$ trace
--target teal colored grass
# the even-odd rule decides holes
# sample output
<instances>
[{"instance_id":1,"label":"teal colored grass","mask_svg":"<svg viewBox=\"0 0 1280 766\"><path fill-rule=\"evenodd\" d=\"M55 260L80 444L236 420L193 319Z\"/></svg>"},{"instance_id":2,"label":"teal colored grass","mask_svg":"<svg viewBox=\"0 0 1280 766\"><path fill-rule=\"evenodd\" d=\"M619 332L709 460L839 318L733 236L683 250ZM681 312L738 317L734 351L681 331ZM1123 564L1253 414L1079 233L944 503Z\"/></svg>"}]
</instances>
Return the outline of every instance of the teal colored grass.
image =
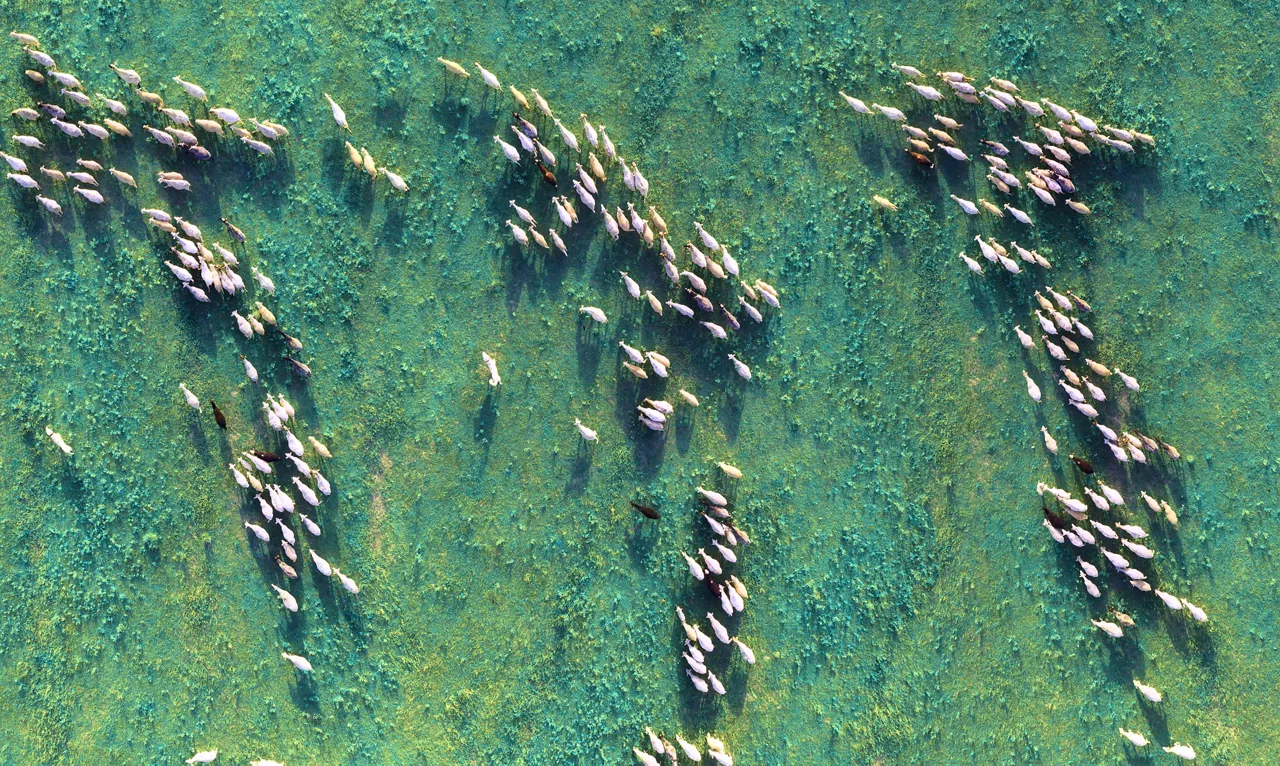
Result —
<instances>
[{"instance_id":1,"label":"teal colored grass","mask_svg":"<svg viewBox=\"0 0 1280 766\"><path fill-rule=\"evenodd\" d=\"M1277 7L1268 4L1090 3L833 4L16 3L0 10L5 26L31 32L90 92L123 93L108 63L138 68L147 86L186 108L173 74L201 83L217 102L292 130L276 160L252 158L227 141L211 164L177 164L197 186L186 204L157 192L153 173L176 166L139 131L145 109L130 101L135 138L93 153L138 177L139 193L103 181L109 204L50 223L24 192L5 186L0 232L0 763L174 763L216 746L222 763L625 763L646 726L692 739L710 730L727 742L738 763L1075 764L1170 762L1164 752L1124 749L1117 725L1194 745L1203 764L1261 764L1279 761L1274 556L1277 405L1275 292ZM955 255L979 232L1039 247L1056 265L1047 280L1092 302L1099 358L1139 377L1145 389L1124 404L1131 420L1175 444L1187 458L1173 469L1110 476L1154 538L1160 581L1208 609L1210 625L1199 630L1107 579L1107 598L1140 621L1132 641L1100 641L1069 559L1041 529L1037 480L1075 486L1067 461L1045 459L1037 428L1046 423L1067 452L1099 455L1100 444L1054 398L1042 352L1023 358L1012 334L1040 277L970 279ZM518 252L503 225L511 198L554 220L538 179L507 166L489 137L506 130L511 101L445 75L437 55L485 66L525 91L536 86L566 118L587 112L644 171L679 246L698 219L729 244L747 272L781 288L784 309L733 343L756 374L745 386L706 338L625 299L616 269L667 290L655 256L586 224L567 235L571 258ZM930 115L889 67L892 61L1014 78L1026 91L1156 135L1157 151L1081 163L1080 184L1092 218L1040 211L1032 235L964 218L946 196L989 196L977 170L922 173L904 163L900 130L844 108L837 90ZM287 621L270 589L275 565L241 529L242 494L224 469L235 451L273 444L237 358L243 352L298 406L302 427L335 450L317 550L362 584L354 598L303 572L298 617ZM682 676L673 606L700 602L676 551L706 545L692 487L718 482L715 460L739 465L738 512L753 540L738 568L752 595L739 630L761 661L726 672L727 697L700 699ZM280 287L270 305L316 374L300 386L275 350L240 337L222 304L198 305L176 290L138 206L173 205L211 234L225 215L249 234L247 257ZM687 386L703 405L661 442L639 430L630 409L642 387L614 372L617 340L660 348L675 362L667 399ZM0 104L5 112L49 96L27 84L19 46L1 45ZM346 163L346 137L411 183L408 196L369 184ZM218 401L233 422L227 435L182 403L178 382ZM1138 507L1139 487L1171 500L1183 520L1175 535ZM986 112L963 112L965 146L1015 130ZM1129 682L1135 676L1165 691L1165 705L1143 711ZM505 385L491 393L479 355L496 350ZM344 104L354 133L339 135L320 93ZM601 431L600 445L583 451L571 426L577 416ZM308 655L317 671L303 680L278 655L283 649ZM611 322L588 333L576 309L600 305ZM77 450L65 460L42 435L50 422ZM1021 369L1038 374L1047 403L1027 400ZM628 500L659 506L661 522L643 521ZM896 216L872 207L872 193L896 201Z\"/></svg>"}]
</instances>

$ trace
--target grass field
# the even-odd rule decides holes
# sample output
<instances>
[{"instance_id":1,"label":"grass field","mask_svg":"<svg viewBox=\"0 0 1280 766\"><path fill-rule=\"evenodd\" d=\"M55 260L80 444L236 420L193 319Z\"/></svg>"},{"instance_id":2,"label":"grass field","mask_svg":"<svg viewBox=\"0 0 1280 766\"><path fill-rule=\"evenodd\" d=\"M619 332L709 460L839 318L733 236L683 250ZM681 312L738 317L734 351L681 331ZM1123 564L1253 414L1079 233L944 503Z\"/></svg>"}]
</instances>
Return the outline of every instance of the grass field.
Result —
<instances>
[{"instance_id":1,"label":"grass field","mask_svg":"<svg viewBox=\"0 0 1280 766\"><path fill-rule=\"evenodd\" d=\"M0 11L6 28L27 31L92 93L125 94L109 63L133 68L174 107L200 112L170 77L200 82L214 103L287 125L292 134L265 158L222 138L207 163L176 157L140 130L158 117L130 95L131 140L54 139L44 154L13 148L8 137L31 127L13 118L2 132L8 152L69 170L78 151L136 176L139 191L103 179L101 208L53 186L67 213L55 220L12 183L0 207L0 535L0 763L175 763L215 746L223 763L627 763L646 726L691 740L714 732L742 764L1162 764L1173 757L1123 745L1117 726L1195 745L1202 763L1260 764L1280 761L1275 584L1276 354L1276 6L1220 3L723 4L11 3ZM616 271L675 300L657 257L628 235L615 245L594 217L564 233L570 256L512 245L509 199L557 221L541 179L504 161L491 136L511 141L511 99L446 74L437 55L541 92L579 137L585 111L645 173L678 250L699 220L726 242L748 273L780 288L782 308L716 344L697 326L628 299ZM993 196L977 167L915 168L895 124L849 111L836 92L906 108L918 123L935 111L903 86L890 62L1013 78L1024 91L1157 136L1157 149L1081 159L1074 176L1090 218L1016 199L1038 219L1033 230L963 215L947 196ZM241 449L284 449L258 410L264 391L282 392L298 407L298 429L333 449L315 549L361 584L355 597L300 564L298 615L284 613L268 584L283 584L269 548L244 532L257 507L225 470ZM1082 418L1066 414L1043 351L1022 353L1011 327L1032 328L1030 291L1046 283L1089 298L1098 359L1139 377L1144 390L1107 406L1182 451L1182 462L1119 471ZM1083 594L1072 558L1043 532L1036 481L1076 488L1068 452L1090 456L1153 537L1152 579L1209 611L1201 627L1110 577L1101 604ZM695 693L682 672L676 603L699 620L714 604L691 580L679 554L709 544L693 487L726 490L752 540L735 567L752 595L734 628L760 660L727 663L723 698ZM196 304L162 266L171 242L145 225L139 207L171 208L219 239L223 215L249 235L241 256L275 280L275 297L253 291L304 344L309 382L290 373L280 341L241 338L224 299ZM956 256L979 233L1040 248L1052 272L971 278ZM31 63L16 44L0 47L0 105L10 110L59 97L22 76ZM966 150L1034 128L948 99ZM701 398L659 436L636 423L633 403L685 388ZM637 382L620 367L619 339L669 355L673 377ZM346 139L408 179L406 195L365 177L347 162ZM1112 642L1089 626L1111 603L1135 616L1139 628ZM1182 519L1178 531L1145 514L1139 489L1172 501ZM228 413L227 432L182 402L180 381ZM162 192L153 180L159 169L184 172L192 193ZM1162 706L1139 705L1132 678L1163 690ZM496 354L504 385L490 390L480 351ZM337 130L321 93L344 105L352 132ZM1038 376L1046 402L1028 400L1021 369ZM306 654L316 671L300 676L279 652ZM588 449L572 429L575 416L601 433ZM76 449L66 458L43 435L48 423ZM753 368L742 382L723 355L731 349ZM601 306L609 324L584 324L579 306ZM626 207L614 165L604 200ZM1042 450L1041 424L1060 440L1060 459ZM728 484L714 466L724 459L746 473ZM263 386L245 379L240 353L258 366ZM660 508L662 520L644 520L630 499ZM874 207L873 193L898 203L896 215Z\"/></svg>"}]
</instances>

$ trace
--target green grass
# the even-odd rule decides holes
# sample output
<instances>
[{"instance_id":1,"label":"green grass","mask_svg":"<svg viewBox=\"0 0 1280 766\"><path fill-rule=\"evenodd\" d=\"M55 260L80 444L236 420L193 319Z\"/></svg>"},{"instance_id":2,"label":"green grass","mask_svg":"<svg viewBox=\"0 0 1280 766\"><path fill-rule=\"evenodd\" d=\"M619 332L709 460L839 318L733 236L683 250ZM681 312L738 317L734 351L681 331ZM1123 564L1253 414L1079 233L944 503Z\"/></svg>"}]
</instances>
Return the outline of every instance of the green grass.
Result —
<instances>
[{"instance_id":1,"label":"green grass","mask_svg":"<svg viewBox=\"0 0 1280 766\"><path fill-rule=\"evenodd\" d=\"M30 32L92 92L123 93L108 63L134 67L175 106L189 108L172 75L202 83L215 103L286 124L292 133L273 161L250 156L226 140L208 165L176 163L143 137L144 107L131 100L135 138L92 153L139 178L139 193L105 182L102 210L63 200L68 215L51 224L26 193L9 187L0 229L0 685L0 763L171 763L216 746L228 763L266 756L289 763L619 763L644 730L723 737L739 763L1143 763L1167 756L1123 749L1117 725L1195 745L1203 763L1265 763L1277 760L1272 556L1277 388L1272 384L1276 145L1275 7L1219 4L870 4L851 11L825 4L379 4L9 4L3 23ZM1124 403L1131 420L1177 445L1188 459L1173 468L1111 476L1155 538L1158 580L1208 609L1209 627L1197 630L1111 579L1106 597L1140 621L1133 640L1100 641L1069 558L1042 533L1035 482L1074 483L1067 461L1045 459L1037 428L1046 423L1067 452L1100 456L1098 443L1053 397L1042 352L1023 359L1010 326L1028 327L1028 287L1041 277L970 279L955 255L979 231L1037 246L1056 264L1047 281L1090 299L1099 358L1139 377L1144 390ZM782 289L784 309L726 346L625 300L617 268L653 289L666 283L655 257L585 222L567 235L572 257L520 252L508 243L509 198L554 221L541 181L503 161L489 137L508 133L510 100L445 75L436 56L482 64L526 92L536 86L573 128L586 111L644 171L678 248L699 219L728 244L745 268ZM1159 149L1077 163L1088 219L1026 203L1039 222L1032 234L963 218L946 195L988 196L980 174L908 167L896 128L845 109L836 90L930 115L888 66L892 61L1013 78L1029 92L1156 135ZM303 427L335 450L317 550L362 585L354 598L303 572L298 617L288 620L270 591L275 565L241 528L242 495L224 469L236 451L276 443L256 412L263 389L244 380L240 352L298 406ZM752 542L738 568L752 595L738 630L761 661L725 672L726 698L699 699L679 670L674 604L702 604L676 552L706 545L692 487L716 482L717 459L743 468L736 499ZM177 290L161 262L167 248L135 210L170 205L213 235L223 214L249 234L246 256L280 287L269 304L316 373L306 386L292 380L277 346L241 339L222 304L197 305ZM636 426L631 403L662 388L614 372L617 340L661 349L675 362L666 397L687 386L703 405L661 442ZM345 163L347 137L409 180L408 196L368 182ZM21 75L29 64L14 44L0 73L3 110L50 98ZM1173 535L1137 506L1140 487L1172 500L1183 522ZM963 111L965 146L1027 128ZM179 381L229 413L227 434L182 403ZM157 192L153 173L178 166L197 187L185 202ZM1129 682L1135 676L1165 691L1165 705L1143 711ZM576 311L584 303L603 307L611 322L588 333ZM337 133L321 92L344 104L354 133ZM505 384L491 393L479 352L496 352ZM1047 401L1035 408L1024 394L1023 367L1037 372ZM584 451L571 426L577 416L601 432L601 444ZM756 376L743 386L721 354L734 347ZM305 653L317 670L302 680L278 654ZM50 422L77 450L65 460L42 434ZM637 498L661 508L661 522L646 522L627 505ZM872 193L897 202L895 216L873 208ZM609 203L625 199L611 169Z\"/></svg>"}]
</instances>

